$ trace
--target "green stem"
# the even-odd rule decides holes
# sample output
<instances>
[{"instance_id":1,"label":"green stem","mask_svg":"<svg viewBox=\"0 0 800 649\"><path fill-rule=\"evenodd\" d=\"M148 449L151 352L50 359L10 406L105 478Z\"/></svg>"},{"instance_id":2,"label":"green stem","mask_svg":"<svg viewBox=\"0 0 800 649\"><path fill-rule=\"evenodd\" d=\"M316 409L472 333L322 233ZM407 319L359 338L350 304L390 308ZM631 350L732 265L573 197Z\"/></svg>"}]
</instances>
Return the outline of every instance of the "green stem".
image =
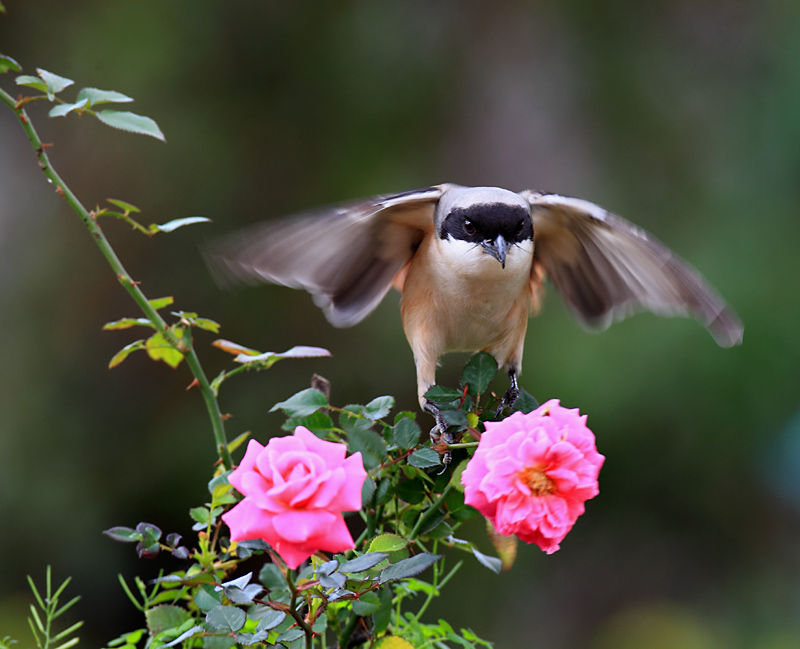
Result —
<instances>
[{"instance_id":1,"label":"green stem","mask_svg":"<svg viewBox=\"0 0 800 649\"><path fill-rule=\"evenodd\" d=\"M339 645L339 649L346 649L348 645L353 632L354 632L358 619L358 615L356 615L354 611L351 611L350 617L340 637Z\"/></svg>"},{"instance_id":2,"label":"green stem","mask_svg":"<svg viewBox=\"0 0 800 649\"><path fill-rule=\"evenodd\" d=\"M452 489L452 485L448 484L437 499L425 512L417 521L408 538L409 543L415 539L424 525L436 512Z\"/></svg>"},{"instance_id":3,"label":"green stem","mask_svg":"<svg viewBox=\"0 0 800 649\"><path fill-rule=\"evenodd\" d=\"M305 641L306 649L312 649L313 645L313 631L310 626L303 618L297 610L296 605L298 597L298 591L295 585L291 569L287 569L285 578L291 592L291 598L289 606L289 612L295 621L305 634Z\"/></svg>"},{"instance_id":4,"label":"green stem","mask_svg":"<svg viewBox=\"0 0 800 649\"><path fill-rule=\"evenodd\" d=\"M15 114L35 151L40 168L49 180L55 185L57 193L61 194L67 203L82 221L123 287L133 299L144 314L173 347L184 354L189 368L199 385L210 418L219 456L226 469L230 469L232 465L221 413L215 397L188 336L182 339L178 337L153 307L126 270L91 213L85 208L51 165L48 155L38 135L21 103L17 103L8 93L0 88L0 98Z\"/></svg>"}]
</instances>

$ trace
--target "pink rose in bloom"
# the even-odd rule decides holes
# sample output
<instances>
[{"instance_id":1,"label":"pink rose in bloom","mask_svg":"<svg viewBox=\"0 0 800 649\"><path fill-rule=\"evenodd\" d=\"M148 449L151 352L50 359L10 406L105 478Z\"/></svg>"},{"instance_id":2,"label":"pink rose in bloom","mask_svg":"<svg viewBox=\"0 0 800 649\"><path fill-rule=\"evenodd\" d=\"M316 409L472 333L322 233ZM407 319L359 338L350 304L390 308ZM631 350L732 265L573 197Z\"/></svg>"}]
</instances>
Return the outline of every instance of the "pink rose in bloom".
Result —
<instances>
[{"instance_id":1,"label":"pink rose in bloom","mask_svg":"<svg viewBox=\"0 0 800 649\"><path fill-rule=\"evenodd\" d=\"M246 497L221 517L230 529L232 541L262 539L274 548L290 568L294 569L317 551L342 552L356 547L340 512L358 510L361 506L361 489L366 477L360 452L345 458L346 448L345 444L322 441L305 427L297 427L293 436L270 439L266 447L251 439L241 464L229 475L229 482Z\"/></svg>"},{"instance_id":2,"label":"pink rose in bloom","mask_svg":"<svg viewBox=\"0 0 800 649\"><path fill-rule=\"evenodd\" d=\"M477 450L462 474L462 483L465 487L465 502L474 507L491 522L498 533L508 536L514 534L527 543L534 543L549 554L559 549L559 545L584 510L584 502L598 494L598 475L605 458L596 451L594 434L586 426L586 416L579 415L578 410L560 407L558 400L551 400L528 414L518 412L499 422L487 422Z\"/></svg>"}]
</instances>

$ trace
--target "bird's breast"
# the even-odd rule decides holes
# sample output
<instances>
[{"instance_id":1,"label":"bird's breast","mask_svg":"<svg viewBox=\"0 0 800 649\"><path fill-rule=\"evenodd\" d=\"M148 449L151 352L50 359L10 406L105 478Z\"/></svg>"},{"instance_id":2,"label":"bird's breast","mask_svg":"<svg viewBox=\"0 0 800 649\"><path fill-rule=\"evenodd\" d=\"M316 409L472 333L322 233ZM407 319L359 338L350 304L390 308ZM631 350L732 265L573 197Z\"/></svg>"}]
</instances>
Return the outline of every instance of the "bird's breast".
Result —
<instances>
[{"instance_id":1,"label":"bird's breast","mask_svg":"<svg viewBox=\"0 0 800 649\"><path fill-rule=\"evenodd\" d=\"M423 330L442 354L448 351L471 351L490 348L509 335L510 330L520 327L520 320L527 321L530 298L530 277L532 258L532 242L525 242L512 246L507 255L505 268L478 245L458 240L443 240L432 237L424 243L411 263L403 290L402 305L403 324L409 340Z\"/></svg>"}]
</instances>

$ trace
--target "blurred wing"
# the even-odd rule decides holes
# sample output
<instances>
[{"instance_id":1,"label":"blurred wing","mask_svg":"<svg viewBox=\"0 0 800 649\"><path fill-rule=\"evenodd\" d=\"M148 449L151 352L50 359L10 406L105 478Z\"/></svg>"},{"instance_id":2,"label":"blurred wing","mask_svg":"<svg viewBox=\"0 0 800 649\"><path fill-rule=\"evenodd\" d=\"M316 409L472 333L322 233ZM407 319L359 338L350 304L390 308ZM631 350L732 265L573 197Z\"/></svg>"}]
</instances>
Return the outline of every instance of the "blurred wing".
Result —
<instances>
[{"instance_id":1,"label":"blurred wing","mask_svg":"<svg viewBox=\"0 0 800 649\"><path fill-rule=\"evenodd\" d=\"M390 196L382 196L308 213L245 230L210 249L207 256L212 266L222 271L223 275L245 281L263 281L308 290L331 323L339 327L353 326L374 310L390 288L394 277L412 257L425 234L433 230L435 208L443 189L437 186Z\"/></svg>"},{"instance_id":2,"label":"blurred wing","mask_svg":"<svg viewBox=\"0 0 800 649\"><path fill-rule=\"evenodd\" d=\"M690 315L706 327L720 346L728 347L742 343L743 328L740 320L699 273L649 234L623 219L588 201L551 194L527 191L520 193L531 204L534 227L535 255L578 319L589 327L603 329L633 313L645 309L662 316Z\"/></svg>"}]
</instances>

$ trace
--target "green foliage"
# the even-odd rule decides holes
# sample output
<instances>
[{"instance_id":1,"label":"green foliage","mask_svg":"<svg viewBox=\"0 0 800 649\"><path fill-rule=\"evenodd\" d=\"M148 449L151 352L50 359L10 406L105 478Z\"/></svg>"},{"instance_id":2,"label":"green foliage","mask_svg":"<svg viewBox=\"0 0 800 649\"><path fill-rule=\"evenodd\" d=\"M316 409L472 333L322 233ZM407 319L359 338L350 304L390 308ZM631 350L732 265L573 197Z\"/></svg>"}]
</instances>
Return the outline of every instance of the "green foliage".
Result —
<instances>
[{"instance_id":1,"label":"green foliage","mask_svg":"<svg viewBox=\"0 0 800 649\"><path fill-rule=\"evenodd\" d=\"M28 619L29 625L38 649L68 649L74 646L80 641L74 634L84 623L79 621L58 633L55 629L55 621L70 609L81 597L75 596L63 605L59 599L72 579L68 578L53 591L51 580L51 568L47 565L45 590L43 594L38 590L32 578L28 576L28 581L36 602L30 606L31 615Z\"/></svg>"},{"instance_id":2,"label":"green foliage","mask_svg":"<svg viewBox=\"0 0 800 649\"><path fill-rule=\"evenodd\" d=\"M142 521L134 527L114 526L103 533L113 540L133 544L139 557L152 559L167 551L181 566L147 584L137 576L131 585L120 575L120 585L134 606L143 614L145 626L119 636L107 645L124 649L157 649L175 646L226 649L234 645L300 647L350 646L356 628L365 639L404 638L414 645L453 642L466 647L485 644L465 629L458 634L443 621L433 626L419 622L426 609L461 565L445 570L445 548L463 552L495 572L504 563L479 552L472 543L453 537L460 526L477 514L464 503L458 480L464 463L442 466L441 455L472 453L477 441L459 441L465 435L477 438L483 422L496 416L497 397L484 395L498 368L492 357L478 353L467 363L458 390L434 385L427 395L441 410L449 432L435 447L422 433L414 414L403 410L390 417L396 404L393 396L381 395L365 403L338 407L317 387L304 390L272 406L286 415L285 431L303 425L322 439L346 444L350 453L360 453L368 474L362 492L364 530L351 551L329 557L318 553L298 571L288 569L279 555L261 539L232 543L220 517L239 501L228 479L232 466L230 454L250 436L247 432L228 445L216 395L225 380L246 370L267 370L281 359L331 356L326 349L299 346L282 353L263 352L220 338L211 344L234 356L235 367L208 381L193 347L193 334L199 330L219 334L220 324L190 311L172 311L170 323L158 312L174 304L172 296L148 300L122 266L100 228L99 217L110 215L148 236L207 221L204 217L178 218L161 225L144 226L132 217L142 211L129 202L108 198L109 207L87 212L52 168L36 133L22 108L28 102L46 99L54 104L50 116L89 113L110 126L163 139L163 135L153 120L131 113L94 107L105 104L130 103L132 99L118 92L85 87L71 103L58 97L73 81L39 68L36 76L18 75L16 85L41 93L14 100L0 89L0 97L18 116L37 154L42 169L83 221L121 283L142 311L142 316L120 318L102 327L109 332L145 327L151 335L125 345L108 364L114 368L135 351L144 350L150 358L176 368L187 364L207 406L219 458L208 486L210 499L188 511L196 537L185 542L178 533L165 534L157 525ZM31 584L39 609L31 607L31 627L39 649L67 649L78 642L73 636L80 622L56 634L51 623L73 605L77 598L60 607L58 600L69 580L52 592L48 567L45 597ZM0 57L0 72L21 70L13 59ZM416 612L403 611L418 594L426 597ZM242 562L258 568L242 575ZM419 578L430 573L429 583Z\"/></svg>"}]
</instances>

